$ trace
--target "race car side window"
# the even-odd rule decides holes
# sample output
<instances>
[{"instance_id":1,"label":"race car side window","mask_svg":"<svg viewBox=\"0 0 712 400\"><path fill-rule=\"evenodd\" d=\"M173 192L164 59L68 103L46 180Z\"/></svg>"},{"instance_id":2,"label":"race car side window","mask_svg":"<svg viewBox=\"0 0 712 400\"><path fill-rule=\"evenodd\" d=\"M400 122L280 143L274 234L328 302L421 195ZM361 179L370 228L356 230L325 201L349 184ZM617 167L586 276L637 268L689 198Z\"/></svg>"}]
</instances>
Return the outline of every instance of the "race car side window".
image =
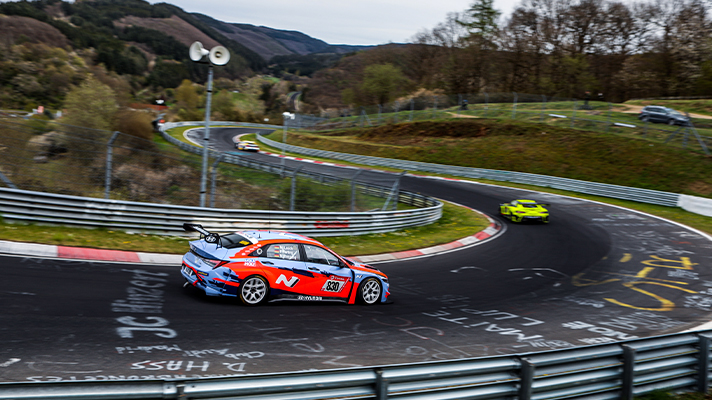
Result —
<instances>
[{"instance_id":1,"label":"race car side window","mask_svg":"<svg viewBox=\"0 0 712 400\"><path fill-rule=\"evenodd\" d=\"M264 257L298 261L301 259L298 244L292 243L283 243L281 244L272 244L267 247L264 251Z\"/></svg>"},{"instance_id":2,"label":"race car side window","mask_svg":"<svg viewBox=\"0 0 712 400\"><path fill-rule=\"evenodd\" d=\"M307 259L307 262L323 264L335 266L340 266L340 261L336 256L329 252L317 246L309 245L303 245Z\"/></svg>"}]
</instances>

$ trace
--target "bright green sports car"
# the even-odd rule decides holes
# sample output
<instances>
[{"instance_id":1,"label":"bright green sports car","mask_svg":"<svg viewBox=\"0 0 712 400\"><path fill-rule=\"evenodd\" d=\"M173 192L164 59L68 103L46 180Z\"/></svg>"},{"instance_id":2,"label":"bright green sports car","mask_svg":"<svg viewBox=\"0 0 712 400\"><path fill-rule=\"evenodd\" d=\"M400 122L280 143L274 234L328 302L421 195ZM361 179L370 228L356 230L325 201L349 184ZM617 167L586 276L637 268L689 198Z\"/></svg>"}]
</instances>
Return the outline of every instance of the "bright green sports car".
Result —
<instances>
[{"instance_id":1,"label":"bright green sports car","mask_svg":"<svg viewBox=\"0 0 712 400\"><path fill-rule=\"evenodd\" d=\"M514 200L509 203L500 203L500 215L509 219L514 222L535 221L540 221L544 223L549 223L549 217L548 204L538 203L534 200L518 199L519 200Z\"/></svg>"}]
</instances>

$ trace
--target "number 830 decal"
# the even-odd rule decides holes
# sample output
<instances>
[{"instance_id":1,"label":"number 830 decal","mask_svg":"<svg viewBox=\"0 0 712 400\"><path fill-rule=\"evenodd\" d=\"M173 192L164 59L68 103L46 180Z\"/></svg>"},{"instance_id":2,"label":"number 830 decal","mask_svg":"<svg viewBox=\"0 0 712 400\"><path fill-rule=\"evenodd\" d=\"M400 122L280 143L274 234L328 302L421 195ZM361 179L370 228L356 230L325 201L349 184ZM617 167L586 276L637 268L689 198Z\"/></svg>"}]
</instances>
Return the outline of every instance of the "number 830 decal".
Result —
<instances>
[{"instance_id":1,"label":"number 830 decal","mask_svg":"<svg viewBox=\"0 0 712 400\"><path fill-rule=\"evenodd\" d=\"M327 280L322 288L322 291L331 292L340 292L346 282L344 281L330 279L328 280Z\"/></svg>"}]
</instances>

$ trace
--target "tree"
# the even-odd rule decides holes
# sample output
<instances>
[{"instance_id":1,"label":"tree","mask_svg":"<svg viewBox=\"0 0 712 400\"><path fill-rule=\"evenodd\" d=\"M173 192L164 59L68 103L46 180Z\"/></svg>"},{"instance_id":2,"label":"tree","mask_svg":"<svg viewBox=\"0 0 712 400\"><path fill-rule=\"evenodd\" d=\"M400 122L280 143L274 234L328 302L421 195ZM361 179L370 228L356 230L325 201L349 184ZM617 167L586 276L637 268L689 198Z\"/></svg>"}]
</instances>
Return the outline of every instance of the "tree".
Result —
<instances>
[{"instance_id":1,"label":"tree","mask_svg":"<svg viewBox=\"0 0 712 400\"><path fill-rule=\"evenodd\" d=\"M200 97L193 83L186 78L175 91L177 113L180 118L184 120L200 120L202 119L200 111L198 109Z\"/></svg>"},{"instance_id":2,"label":"tree","mask_svg":"<svg viewBox=\"0 0 712 400\"><path fill-rule=\"evenodd\" d=\"M408 82L402 71L398 68L389 63L385 64L376 64L368 66L364 70L364 77L362 85L362 89L366 94L370 96L380 104L386 104L399 95L405 88Z\"/></svg>"},{"instance_id":3,"label":"tree","mask_svg":"<svg viewBox=\"0 0 712 400\"><path fill-rule=\"evenodd\" d=\"M111 130L118 107L113 90L90 76L81 85L70 90L65 100L64 107L66 111L65 116L64 123L94 129Z\"/></svg>"},{"instance_id":4,"label":"tree","mask_svg":"<svg viewBox=\"0 0 712 400\"><path fill-rule=\"evenodd\" d=\"M467 28L471 39L484 44L489 41L498 29L497 20L501 14L501 12L493 8L493 0L475 0L465 12L465 20L458 20L458 23Z\"/></svg>"}]
</instances>

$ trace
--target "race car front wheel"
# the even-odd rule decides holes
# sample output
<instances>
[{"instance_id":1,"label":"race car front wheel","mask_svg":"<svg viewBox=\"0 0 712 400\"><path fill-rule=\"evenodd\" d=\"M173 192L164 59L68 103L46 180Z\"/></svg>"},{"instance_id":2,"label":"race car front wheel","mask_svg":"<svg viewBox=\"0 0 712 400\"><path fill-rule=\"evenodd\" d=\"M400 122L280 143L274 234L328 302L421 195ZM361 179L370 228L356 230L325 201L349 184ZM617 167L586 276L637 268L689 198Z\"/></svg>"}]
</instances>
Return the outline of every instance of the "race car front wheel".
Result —
<instances>
[{"instance_id":1,"label":"race car front wheel","mask_svg":"<svg viewBox=\"0 0 712 400\"><path fill-rule=\"evenodd\" d=\"M252 275L245 278L241 284L239 296L241 300L245 305L252 306L258 305L267 299L267 295L269 291L269 287L266 279L258 275Z\"/></svg>"},{"instance_id":2,"label":"race car front wheel","mask_svg":"<svg viewBox=\"0 0 712 400\"><path fill-rule=\"evenodd\" d=\"M375 278L366 278L360 285L357 294L357 298L360 303L368 305L373 305L380 301L381 295L381 286L379 281Z\"/></svg>"}]
</instances>

